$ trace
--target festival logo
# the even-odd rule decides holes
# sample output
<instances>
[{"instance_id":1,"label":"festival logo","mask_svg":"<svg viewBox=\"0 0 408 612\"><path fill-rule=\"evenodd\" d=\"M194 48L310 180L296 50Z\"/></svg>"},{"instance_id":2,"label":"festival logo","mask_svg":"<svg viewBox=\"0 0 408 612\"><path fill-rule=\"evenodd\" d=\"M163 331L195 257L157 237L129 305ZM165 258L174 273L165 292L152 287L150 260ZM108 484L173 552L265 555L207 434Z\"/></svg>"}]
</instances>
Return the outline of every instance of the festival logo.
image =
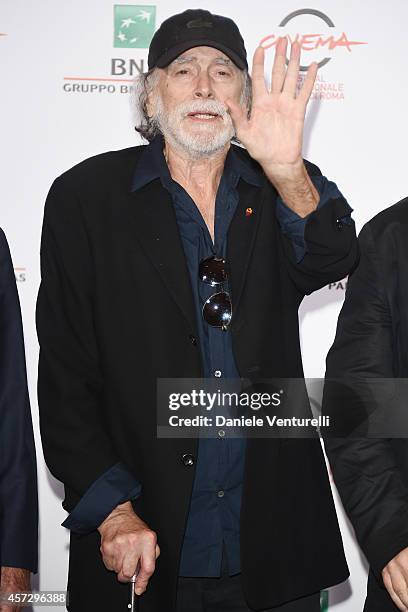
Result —
<instances>
[{"instance_id":1,"label":"festival logo","mask_svg":"<svg viewBox=\"0 0 408 612\"><path fill-rule=\"evenodd\" d=\"M282 28L282 32L270 34L262 38L259 44L266 49L275 46L277 42L282 36L286 36L291 44L296 41L300 43L303 52L312 52L311 62L317 61L320 68L330 62L334 54L327 56L327 50L332 52L340 49L347 50L350 54L355 46L364 45L368 43L350 39L346 32L337 30L335 25L331 18L319 10L306 8L297 10L289 14L280 22L278 27ZM304 29L301 17L310 16L315 17L319 20L321 33L313 33L299 32L299 22ZM309 64L300 66L300 71L307 71ZM294 28L297 32L292 32ZM318 56L323 54L323 58Z\"/></svg>"},{"instance_id":2,"label":"festival logo","mask_svg":"<svg viewBox=\"0 0 408 612\"><path fill-rule=\"evenodd\" d=\"M258 43L266 49L274 48L281 37L286 37L289 43L299 42L302 53L302 59L298 84L298 90L302 85L305 74L312 62L318 62L319 69L311 99L341 101L345 99L345 87L343 82L327 81L321 69L341 54L347 54L351 56L356 49L368 43L356 39L335 24L329 16L319 10L308 8L304 8L292 12L282 19L275 32L269 34L263 37Z\"/></svg>"}]
</instances>

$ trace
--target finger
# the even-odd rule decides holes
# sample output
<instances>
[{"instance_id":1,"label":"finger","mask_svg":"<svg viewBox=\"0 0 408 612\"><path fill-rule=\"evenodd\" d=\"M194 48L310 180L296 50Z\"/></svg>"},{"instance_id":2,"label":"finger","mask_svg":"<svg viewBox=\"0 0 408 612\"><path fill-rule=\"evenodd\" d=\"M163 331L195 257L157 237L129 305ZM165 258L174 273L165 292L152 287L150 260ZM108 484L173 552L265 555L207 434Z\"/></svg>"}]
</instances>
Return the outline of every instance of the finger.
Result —
<instances>
[{"instance_id":1,"label":"finger","mask_svg":"<svg viewBox=\"0 0 408 612\"><path fill-rule=\"evenodd\" d=\"M306 107L312 93L314 85L316 80L318 69L318 64L314 61L309 67L304 80L298 96L299 101Z\"/></svg>"},{"instance_id":2,"label":"finger","mask_svg":"<svg viewBox=\"0 0 408 612\"><path fill-rule=\"evenodd\" d=\"M160 554L160 550L159 545L156 545L155 553L156 557L156 559L158 558Z\"/></svg>"},{"instance_id":3,"label":"finger","mask_svg":"<svg viewBox=\"0 0 408 612\"><path fill-rule=\"evenodd\" d=\"M119 566L116 556L113 553L113 549L110 545L108 546L100 546L100 550L103 562L106 568L111 571L116 571Z\"/></svg>"},{"instance_id":4,"label":"finger","mask_svg":"<svg viewBox=\"0 0 408 612\"><path fill-rule=\"evenodd\" d=\"M255 101L257 96L260 96L268 92L267 91L264 74L264 48L260 46L255 50L253 59L252 70L252 86L253 100Z\"/></svg>"},{"instance_id":5,"label":"finger","mask_svg":"<svg viewBox=\"0 0 408 612\"><path fill-rule=\"evenodd\" d=\"M271 86L271 93L281 93L285 79L286 69L287 37L281 37L278 41L275 50L275 56L272 69Z\"/></svg>"},{"instance_id":6,"label":"finger","mask_svg":"<svg viewBox=\"0 0 408 612\"><path fill-rule=\"evenodd\" d=\"M391 578L389 572L384 572L383 577L383 581L386 588L392 600L399 610L406 612L407 608L406 607L397 594L394 590Z\"/></svg>"},{"instance_id":7,"label":"finger","mask_svg":"<svg viewBox=\"0 0 408 612\"><path fill-rule=\"evenodd\" d=\"M117 577L120 582L129 582L132 578L138 571L139 567L140 554L134 553L132 554L130 553L124 557L121 569Z\"/></svg>"},{"instance_id":8,"label":"finger","mask_svg":"<svg viewBox=\"0 0 408 612\"><path fill-rule=\"evenodd\" d=\"M149 553L143 553L140 559L140 569L136 579L135 586L135 592L139 595L145 591L147 587L149 580L153 573L155 569L155 554Z\"/></svg>"},{"instance_id":9,"label":"finger","mask_svg":"<svg viewBox=\"0 0 408 612\"><path fill-rule=\"evenodd\" d=\"M283 87L283 91L293 97L295 97L296 93L297 83L299 75L300 57L301 51L299 42L293 42L291 46L290 58Z\"/></svg>"}]
</instances>

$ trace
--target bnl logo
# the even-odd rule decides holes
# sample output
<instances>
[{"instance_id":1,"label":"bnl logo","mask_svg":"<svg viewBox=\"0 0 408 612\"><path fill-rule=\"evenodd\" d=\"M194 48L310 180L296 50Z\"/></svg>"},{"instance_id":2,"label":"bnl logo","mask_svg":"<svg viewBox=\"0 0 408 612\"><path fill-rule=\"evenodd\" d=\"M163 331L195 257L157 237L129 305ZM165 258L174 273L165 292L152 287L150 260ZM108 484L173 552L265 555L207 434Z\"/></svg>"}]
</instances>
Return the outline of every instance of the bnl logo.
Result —
<instances>
[{"instance_id":1,"label":"bnl logo","mask_svg":"<svg viewBox=\"0 0 408 612\"><path fill-rule=\"evenodd\" d=\"M320 608L321 612L328 612L329 608L329 592L325 590L326 591L321 591L320 598Z\"/></svg>"},{"instance_id":2,"label":"bnl logo","mask_svg":"<svg viewBox=\"0 0 408 612\"><path fill-rule=\"evenodd\" d=\"M155 30L156 12L156 7L151 5L114 5L114 47L125 48L148 48Z\"/></svg>"}]
</instances>

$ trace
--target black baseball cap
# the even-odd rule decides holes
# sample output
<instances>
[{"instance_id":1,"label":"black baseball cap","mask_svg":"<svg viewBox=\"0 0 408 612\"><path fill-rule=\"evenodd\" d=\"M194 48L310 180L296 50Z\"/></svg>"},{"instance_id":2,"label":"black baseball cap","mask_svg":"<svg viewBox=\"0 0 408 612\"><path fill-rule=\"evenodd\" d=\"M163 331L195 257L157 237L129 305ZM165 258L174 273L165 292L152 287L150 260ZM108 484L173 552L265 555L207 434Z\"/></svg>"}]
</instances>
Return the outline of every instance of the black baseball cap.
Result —
<instances>
[{"instance_id":1,"label":"black baseball cap","mask_svg":"<svg viewBox=\"0 0 408 612\"><path fill-rule=\"evenodd\" d=\"M149 48L148 61L149 70L155 67L163 68L168 65L182 53L191 48L199 46L210 46L223 52L241 69L248 69L246 50L243 39L237 26L233 20L223 16L215 15L206 10L198 9L190 9L172 16L164 21L154 35Z\"/></svg>"}]
</instances>

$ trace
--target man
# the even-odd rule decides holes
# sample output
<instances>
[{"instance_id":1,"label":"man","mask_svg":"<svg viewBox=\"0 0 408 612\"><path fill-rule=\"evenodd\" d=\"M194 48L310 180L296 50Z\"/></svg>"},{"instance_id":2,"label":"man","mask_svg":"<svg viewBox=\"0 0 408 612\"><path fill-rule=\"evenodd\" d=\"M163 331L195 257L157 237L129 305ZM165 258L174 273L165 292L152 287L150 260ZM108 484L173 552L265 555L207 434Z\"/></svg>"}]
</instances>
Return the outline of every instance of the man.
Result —
<instances>
[{"instance_id":1,"label":"man","mask_svg":"<svg viewBox=\"0 0 408 612\"><path fill-rule=\"evenodd\" d=\"M38 518L36 462L34 441L27 384L24 345L20 308L13 266L9 249L5 235L0 228L0 416L1 420L0 437L0 548L1 566L0 589L0 612L21 610L8 595L15 593L30 591L30 572L37 572L37 528Z\"/></svg>"},{"instance_id":2,"label":"man","mask_svg":"<svg viewBox=\"0 0 408 612\"><path fill-rule=\"evenodd\" d=\"M359 236L361 255L360 263L349 279L345 300L339 317L335 341L327 357L326 411L337 414L350 437L328 438L325 442L335 481L362 548L370 564L365 612L383 612L408 609L408 453L406 417L406 380L408 376L408 286L405 267L408 257L407 238L408 216L408 200L405 199L377 215L364 226Z\"/></svg>"},{"instance_id":3,"label":"man","mask_svg":"<svg viewBox=\"0 0 408 612\"><path fill-rule=\"evenodd\" d=\"M304 295L347 273L356 262L357 248L350 207L335 186L301 156L304 115L318 67L312 64L300 94L296 96L300 50L295 43L286 72L286 41L281 41L276 52L271 93L265 87L263 48L254 55L251 118L247 118L251 93L244 42L233 20L196 9L168 18L154 36L149 49L149 71L142 79L138 99L144 115L138 128L152 143L98 156L78 165L56 180L46 202L42 242L42 279L36 317L40 342L39 395L44 452L50 469L65 485L64 507L71 513L64 524L71 530L68 588L71 611L120 609L128 603L129 581L137 571L135 587L139 608L143 612L241 611L275 609L286 612L319 610L319 589L345 580L348 573L319 440L227 439L220 430L218 439L157 438L156 431L156 385L159 378L302 376L297 310ZM234 134L247 149L230 146ZM213 289L211 279L223 286Z\"/></svg>"}]
</instances>

